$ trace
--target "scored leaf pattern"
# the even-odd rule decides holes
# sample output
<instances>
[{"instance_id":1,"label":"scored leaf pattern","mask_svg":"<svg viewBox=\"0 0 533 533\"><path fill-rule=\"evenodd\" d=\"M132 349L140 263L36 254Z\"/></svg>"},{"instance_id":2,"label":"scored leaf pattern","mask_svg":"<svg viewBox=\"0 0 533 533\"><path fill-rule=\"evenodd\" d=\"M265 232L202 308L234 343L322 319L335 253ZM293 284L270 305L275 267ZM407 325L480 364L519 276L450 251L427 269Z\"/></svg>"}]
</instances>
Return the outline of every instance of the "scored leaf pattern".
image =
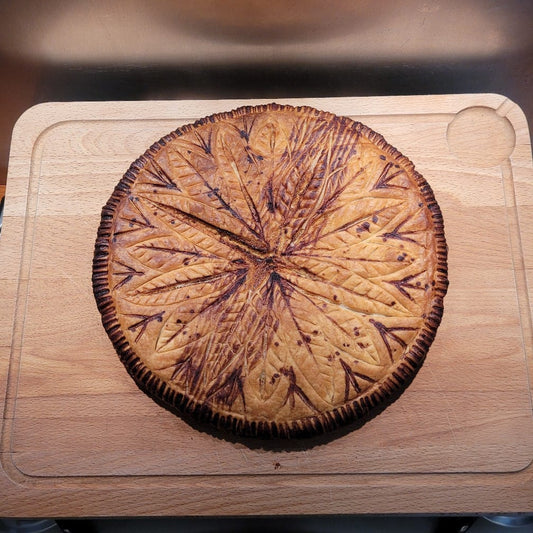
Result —
<instances>
[{"instance_id":1,"label":"scored leaf pattern","mask_svg":"<svg viewBox=\"0 0 533 533\"><path fill-rule=\"evenodd\" d=\"M250 112L194 126L177 136L145 161L129 191L115 212L109 258L109 284L124 336L147 367L175 389L218 411L257 420L296 420L325 412L352 400L386 377L389 368L402 358L418 334L430 305L434 267L435 241L431 215L410 169L359 131L350 120L331 120L323 115L282 109L269 112Z\"/></svg>"}]
</instances>

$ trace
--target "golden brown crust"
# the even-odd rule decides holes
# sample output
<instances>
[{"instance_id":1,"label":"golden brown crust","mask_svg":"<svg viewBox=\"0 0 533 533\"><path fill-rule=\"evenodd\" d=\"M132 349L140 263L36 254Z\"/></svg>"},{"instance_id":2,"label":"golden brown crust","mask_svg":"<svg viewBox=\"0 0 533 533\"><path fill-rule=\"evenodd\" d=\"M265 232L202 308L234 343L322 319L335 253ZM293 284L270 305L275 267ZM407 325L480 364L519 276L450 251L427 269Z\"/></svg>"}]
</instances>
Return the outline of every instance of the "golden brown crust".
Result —
<instances>
[{"instance_id":1,"label":"golden brown crust","mask_svg":"<svg viewBox=\"0 0 533 533\"><path fill-rule=\"evenodd\" d=\"M126 368L141 389L166 408L244 436L285 437L316 435L353 422L363 423L396 398L407 387L422 364L440 323L447 286L446 247L442 217L430 186L407 159L370 128L350 120L310 108L269 104L217 114L182 127L161 139L131 165L103 209L93 264L93 288L104 326Z\"/></svg>"}]
</instances>

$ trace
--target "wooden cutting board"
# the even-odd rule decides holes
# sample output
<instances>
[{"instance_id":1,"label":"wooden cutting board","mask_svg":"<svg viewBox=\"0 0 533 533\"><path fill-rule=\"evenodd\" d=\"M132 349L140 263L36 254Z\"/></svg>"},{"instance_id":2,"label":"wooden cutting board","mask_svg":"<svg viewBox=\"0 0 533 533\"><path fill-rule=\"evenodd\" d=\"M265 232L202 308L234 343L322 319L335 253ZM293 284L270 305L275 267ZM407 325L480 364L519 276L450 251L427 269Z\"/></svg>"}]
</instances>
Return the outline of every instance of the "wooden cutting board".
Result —
<instances>
[{"instance_id":1,"label":"wooden cutting board","mask_svg":"<svg viewBox=\"0 0 533 533\"><path fill-rule=\"evenodd\" d=\"M533 423L528 367L532 362L531 291L533 276L533 174L527 122L519 108L501 95L455 95L449 96L283 100L279 103L305 104L363 121L406 155L431 184L443 212L449 249L449 285L444 318L424 367L406 393L384 413L359 430L332 440L325 438L279 445L246 446L197 431L155 404L138 390L117 358L103 328L94 302L90 279L94 241L102 207L129 164L157 139L179 126L208 114L259 101L215 101L68 103L44 104L30 109L15 126L11 151L4 226L0 242L0 306L7 311L0 318L0 398L5 399L1 454L3 470L0 487L25 487L25 491L9 491L8 504L38 515L37 500L51 490L76 491L78 507L92 503L95 514L121 514L100 496L118 488L126 495L125 514L151 514L157 506L148 490L135 487L134 479L179 493L183 506L178 512L173 503L166 514L208 512L209 504L198 511L190 494L191 484L207 483L216 489L214 498L224 502L224 492L249 483L264 502L273 500L265 483L308 483L309 497L298 509L281 501L281 512L302 512L318 498L320 484L366 481L366 488L392 479L416 485L425 478L455 487L464 479L520 479L533 459ZM385 497L364 510L374 512L423 510ZM235 512L255 512L244 500ZM347 512L356 512L359 505L346 499ZM318 504L308 512L327 512ZM52 514L61 515L60 503Z\"/></svg>"}]
</instances>

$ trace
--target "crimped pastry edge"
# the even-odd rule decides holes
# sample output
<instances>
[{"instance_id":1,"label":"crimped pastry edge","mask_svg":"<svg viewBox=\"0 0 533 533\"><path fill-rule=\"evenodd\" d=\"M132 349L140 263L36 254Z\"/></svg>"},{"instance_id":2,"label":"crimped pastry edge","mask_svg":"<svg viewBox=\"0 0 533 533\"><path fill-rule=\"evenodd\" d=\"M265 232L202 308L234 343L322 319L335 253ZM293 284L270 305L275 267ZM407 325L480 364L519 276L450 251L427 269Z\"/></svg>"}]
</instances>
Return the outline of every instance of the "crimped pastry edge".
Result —
<instances>
[{"instance_id":1,"label":"crimped pastry edge","mask_svg":"<svg viewBox=\"0 0 533 533\"><path fill-rule=\"evenodd\" d=\"M385 140L383 136L360 122L307 106L294 106L283 104L271 103L253 106L243 106L231 111L216 113L176 129L156 142L142 155L134 161L116 186L111 196L103 208L94 250L92 279L93 291L103 325L120 359L139 388L158 404L176 414L201 423L207 423L240 437L255 437L263 439L312 437L354 424L359 427L373 418L398 398L408 387L422 366L443 316L443 300L448 287L447 252L442 213L429 184L415 169L413 163ZM207 405L197 402L172 388L144 365L122 333L108 283L109 242L115 210L123 198L127 196L141 169L169 142L201 125L243 115L282 110L319 116L332 120L338 120L350 123L355 131L374 143L398 163L402 164L413 175L430 213L436 238L436 271L433 301L422 327L410 348L389 371L388 375L351 402L321 414L288 422L280 422L261 420L251 420L238 416L216 412Z\"/></svg>"}]
</instances>

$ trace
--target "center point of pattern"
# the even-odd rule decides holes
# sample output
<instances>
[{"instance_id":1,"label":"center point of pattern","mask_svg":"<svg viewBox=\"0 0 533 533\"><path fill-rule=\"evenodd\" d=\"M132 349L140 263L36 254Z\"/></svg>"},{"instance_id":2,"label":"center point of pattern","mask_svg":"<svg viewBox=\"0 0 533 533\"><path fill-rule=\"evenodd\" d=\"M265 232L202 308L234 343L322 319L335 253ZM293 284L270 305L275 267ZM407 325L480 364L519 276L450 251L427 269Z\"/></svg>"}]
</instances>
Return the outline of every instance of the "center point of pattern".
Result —
<instances>
[{"instance_id":1,"label":"center point of pattern","mask_svg":"<svg viewBox=\"0 0 533 533\"><path fill-rule=\"evenodd\" d=\"M263 258L258 261L262 268L263 268L269 272L272 272L276 270L279 266L279 260L280 258L274 255L273 255Z\"/></svg>"},{"instance_id":2,"label":"center point of pattern","mask_svg":"<svg viewBox=\"0 0 533 533\"><path fill-rule=\"evenodd\" d=\"M274 287L279 284L283 279L280 273L288 268L284 263L282 258L273 253L265 257L254 257L249 264L246 276L249 280L249 287L252 292L257 291L263 301L269 305L273 304L271 303Z\"/></svg>"}]
</instances>

